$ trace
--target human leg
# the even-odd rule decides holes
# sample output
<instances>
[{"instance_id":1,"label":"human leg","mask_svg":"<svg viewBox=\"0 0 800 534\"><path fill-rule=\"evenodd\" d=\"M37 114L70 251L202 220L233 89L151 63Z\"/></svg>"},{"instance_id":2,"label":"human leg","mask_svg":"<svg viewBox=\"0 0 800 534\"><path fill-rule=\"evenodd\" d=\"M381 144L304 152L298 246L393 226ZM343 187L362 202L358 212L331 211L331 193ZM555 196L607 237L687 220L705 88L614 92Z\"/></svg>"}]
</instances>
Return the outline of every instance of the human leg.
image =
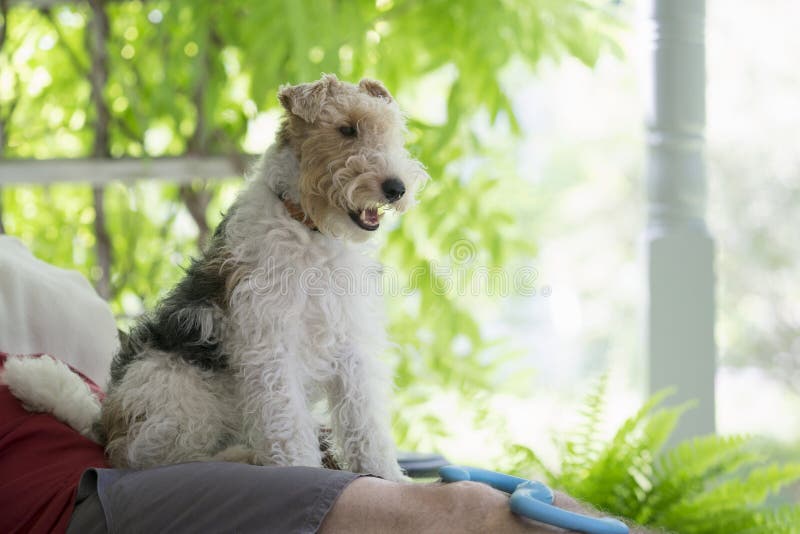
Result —
<instances>
[{"instance_id":1,"label":"human leg","mask_svg":"<svg viewBox=\"0 0 800 534\"><path fill-rule=\"evenodd\" d=\"M461 533L540 533L563 532L556 528L520 518L510 512L507 495L486 485L472 482L460 482L449 484L400 484L374 478L363 478L353 482L341 494L323 523L319 533L324 534L342 534L354 532L368 532L376 534Z\"/></svg>"},{"instance_id":2,"label":"human leg","mask_svg":"<svg viewBox=\"0 0 800 534\"><path fill-rule=\"evenodd\" d=\"M517 516L510 511L507 494L483 484L472 482L421 484L396 483L376 478L362 478L352 482L341 494L322 524L319 534L344 534L354 532L368 532L372 534L440 534L445 533L474 534L495 533L522 534L567 532L561 529ZM573 512L598 516L602 515L562 493L556 491L554 505ZM648 530L633 527L631 534L646 534Z\"/></svg>"},{"instance_id":3,"label":"human leg","mask_svg":"<svg viewBox=\"0 0 800 534\"><path fill-rule=\"evenodd\" d=\"M333 534L363 532L374 534L463 533L556 533L564 530L518 517L510 512L507 495L486 485L473 482L442 484L398 483L341 471L303 467L267 467L228 463L198 462L140 471L98 470L100 497L110 532L264 532ZM101 529L77 528L82 525L105 524L95 505L85 498L78 506L69 532L106 532ZM594 513L565 494L556 493L555 505L575 512ZM633 528L632 533L646 532Z\"/></svg>"}]
</instances>

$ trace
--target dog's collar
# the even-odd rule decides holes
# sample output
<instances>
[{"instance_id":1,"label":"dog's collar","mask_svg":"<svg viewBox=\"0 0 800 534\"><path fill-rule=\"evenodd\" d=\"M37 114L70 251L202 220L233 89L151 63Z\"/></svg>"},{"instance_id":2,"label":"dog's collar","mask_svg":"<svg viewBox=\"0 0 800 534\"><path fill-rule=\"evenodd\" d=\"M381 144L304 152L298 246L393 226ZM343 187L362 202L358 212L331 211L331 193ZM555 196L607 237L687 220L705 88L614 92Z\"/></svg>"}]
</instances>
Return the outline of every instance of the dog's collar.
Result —
<instances>
[{"instance_id":1,"label":"dog's collar","mask_svg":"<svg viewBox=\"0 0 800 534\"><path fill-rule=\"evenodd\" d=\"M300 205L289 199L286 193L275 193L282 202L287 211L291 217L313 231L319 231L319 229L310 217L305 213Z\"/></svg>"}]
</instances>

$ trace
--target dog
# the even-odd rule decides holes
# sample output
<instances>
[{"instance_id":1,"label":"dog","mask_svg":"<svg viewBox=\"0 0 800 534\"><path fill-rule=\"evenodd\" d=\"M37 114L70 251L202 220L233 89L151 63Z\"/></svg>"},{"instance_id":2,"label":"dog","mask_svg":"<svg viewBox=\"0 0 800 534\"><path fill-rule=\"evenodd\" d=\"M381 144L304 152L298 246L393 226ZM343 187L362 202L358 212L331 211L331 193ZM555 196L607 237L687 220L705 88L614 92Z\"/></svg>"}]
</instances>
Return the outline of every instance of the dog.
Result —
<instances>
[{"instance_id":1,"label":"dog","mask_svg":"<svg viewBox=\"0 0 800 534\"><path fill-rule=\"evenodd\" d=\"M380 266L370 255L369 239L380 226L385 211L404 212L414 204L416 194L429 177L424 168L404 147L405 120L394 98L380 82L366 78L353 85L326 74L316 82L281 87L278 96L285 113L274 144L266 151L200 257L192 262L181 281L154 309L134 326L113 360L109 388L91 432L104 446L113 467L143 468L192 461L233 461L260 465L321 466L320 437L322 423L330 427L330 446L338 465L353 472L371 473L392 481L404 480L390 433L386 399L390 381L377 357L386 346L380 290ZM61 419L78 421L85 435L87 417L67 414Z\"/></svg>"}]
</instances>

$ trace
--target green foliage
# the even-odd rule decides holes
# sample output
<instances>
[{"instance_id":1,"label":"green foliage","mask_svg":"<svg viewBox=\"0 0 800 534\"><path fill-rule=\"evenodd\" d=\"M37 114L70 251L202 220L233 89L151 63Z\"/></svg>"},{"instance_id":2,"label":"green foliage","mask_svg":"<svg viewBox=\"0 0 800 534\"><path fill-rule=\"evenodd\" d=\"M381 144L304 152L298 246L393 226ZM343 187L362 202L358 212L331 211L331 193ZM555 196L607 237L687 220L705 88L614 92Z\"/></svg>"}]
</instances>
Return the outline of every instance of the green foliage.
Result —
<instances>
[{"instance_id":1,"label":"green foliage","mask_svg":"<svg viewBox=\"0 0 800 534\"><path fill-rule=\"evenodd\" d=\"M530 256L536 247L517 222L526 212L526 186L516 175L511 140L519 128L501 72L514 59L535 67L541 60L572 56L591 66L604 51L615 52L614 35L621 26L608 2L597 0L336 1L332 0L272 1L233 0L228 2L133 1L109 3L108 77L103 97L109 109L109 153L114 157L152 157L190 153L239 154L261 113L276 111L278 85L316 79L320 72L334 72L351 81L367 75L383 80L410 114L411 151L424 162L434 180L422 194L420 207L404 217L386 238L383 261L395 272L404 292L390 303L390 332L397 345L391 354L401 395L396 428L404 447L417 445L408 430L412 406L422 407L433 389L452 388L469 397L496 387L498 370L513 353L481 332L478 310L492 298L447 287L454 273L468 278L479 268L503 268ZM9 9L6 41L0 52L0 120L6 132L4 154L8 158L77 157L91 155L97 117L91 101L88 77L92 61L87 47L93 14L87 2L58 4L42 12L21 4ZM123 323L152 304L177 280L190 255L197 251L196 231L175 185L137 184L105 188L106 226L111 238L110 302ZM20 236L43 260L79 270L93 280L99 280L93 231L95 212L88 186L3 187L3 221L9 233ZM212 225L230 201L235 183L206 184L211 197L206 218ZM442 424L429 409L414 422L421 432L437 433ZM416 110L433 99L441 113L435 120ZM458 242L469 246L467 261L452 257ZM455 343L468 348L456 355Z\"/></svg>"},{"instance_id":2,"label":"green foliage","mask_svg":"<svg viewBox=\"0 0 800 534\"><path fill-rule=\"evenodd\" d=\"M741 533L800 533L800 506L776 503L779 492L790 485L800 483L800 463L771 464L758 452L752 439L739 436L726 437L711 435L688 440L671 447L666 446L673 429L687 406L665 407L662 402L668 397L668 391L655 395L634 415L625 421L609 441L600 438L598 429L602 414L606 382L604 378L586 399L582 423L569 438L559 443L561 470L551 470L527 447L516 444L510 470L524 476L540 473L550 484L609 513L629 518L639 524L682 534Z\"/></svg>"},{"instance_id":3,"label":"green foliage","mask_svg":"<svg viewBox=\"0 0 800 534\"><path fill-rule=\"evenodd\" d=\"M56 258L60 260L59 265L72 267L90 275L94 263L92 249L95 243L95 238L92 228L94 217L94 211L91 205L91 190L87 188L76 190L73 186L55 185L51 187L24 187L8 188L3 191L3 204L14 208L3 214L3 220L7 232L18 237L28 244L34 254L41 258ZM27 220L36 221L36 224L25 224Z\"/></svg>"},{"instance_id":4,"label":"green foliage","mask_svg":"<svg viewBox=\"0 0 800 534\"><path fill-rule=\"evenodd\" d=\"M480 310L492 303L492 295L467 293L452 280L468 280L482 269L507 269L533 255L536 245L519 221L536 225L533 196L516 174L512 141L519 129L502 70L515 60L535 69L542 61L574 56L590 67L604 53L619 53L613 38L621 26L607 0L351 0L183 2L165 1L109 2L108 78L103 97L109 108L109 153L115 157L152 157L198 153L236 155L246 148L260 116L277 111L276 92L280 84L312 80L322 72L335 72L348 81L368 75L383 80L408 112L411 151L426 164L433 180L421 195L421 205L398 222L385 237L382 258L401 286L390 298L390 332L395 344L391 354L399 389L395 430L402 446L413 447L445 430L441 418L427 404L433 391L456 391L478 424L492 424L482 405L488 391L498 390L500 370L514 352L482 332ZM610 511L646 524L684 532L797 532L799 509L765 500L800 476L798 465L766 465L747 438L705 437L666 450L664 445L684 408L661 408L662 395L651 400L606 443L598 437L605 395L602 385L587 399L584 424L560 446L563 465L557 470L547 466L527 447L515 446L515 470L523 475L535 468L552 484ZM91 155L98 117L90 99L88 33L92 14L87 2L71 2L41 11L16 3L3 21L8 36L0 49L0 153L7 158L81 157ZM105 226L112 237L111 306L123 324L154 302L176 282L190 255L196 254L198 230L176 185L141 182L105 188ZM21 238L41 259L99 280L92 192L88 185L2 186L2 218L7 232ZM205 220L213 227L241 184L234 179L192 186L210 194ZM423 103L439 112L426 114Z\"/></svg>"}]
</instances>

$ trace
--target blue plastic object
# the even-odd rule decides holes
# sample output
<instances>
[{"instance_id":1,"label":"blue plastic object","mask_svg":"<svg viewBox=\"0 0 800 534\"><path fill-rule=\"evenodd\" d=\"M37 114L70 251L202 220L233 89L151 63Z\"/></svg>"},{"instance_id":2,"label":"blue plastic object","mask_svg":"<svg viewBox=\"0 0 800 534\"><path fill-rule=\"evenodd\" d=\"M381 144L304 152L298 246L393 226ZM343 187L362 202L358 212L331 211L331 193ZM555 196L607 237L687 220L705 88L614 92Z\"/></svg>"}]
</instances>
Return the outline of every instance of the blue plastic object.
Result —
<instances>
[{"instance_id":1,"label":"blue plastic object","mask_svg":"<svg viewBox=\"0 0 800 534\"><path fill-rule=\"evenodd\" d=\"M451 465L440 468L439 475L444 482L467 481L472 481L484 483L504 492L511 494L515 492L521 484L525 484L526 489L532 492L536 499L549 504L553 503L554 496L551 490L543 483L479 468L456 466Z\"/></svg>"},{"instance_id":2,"label":"blue plastic object","mask_svg":"<svg viewBox=\"0 0 800 534\"><path fill-rule=\"evenodd\" d=\"M451 465L440 468L439 474L443 482L470 481L481 482L510 494L509 504L512 512L540 522L570 530L592 534L628 534L629 530L626 524L612 518L595 518L567 511L553 506L554 493L543 483L479 468Z\"/></svg>"}]
</instances>

